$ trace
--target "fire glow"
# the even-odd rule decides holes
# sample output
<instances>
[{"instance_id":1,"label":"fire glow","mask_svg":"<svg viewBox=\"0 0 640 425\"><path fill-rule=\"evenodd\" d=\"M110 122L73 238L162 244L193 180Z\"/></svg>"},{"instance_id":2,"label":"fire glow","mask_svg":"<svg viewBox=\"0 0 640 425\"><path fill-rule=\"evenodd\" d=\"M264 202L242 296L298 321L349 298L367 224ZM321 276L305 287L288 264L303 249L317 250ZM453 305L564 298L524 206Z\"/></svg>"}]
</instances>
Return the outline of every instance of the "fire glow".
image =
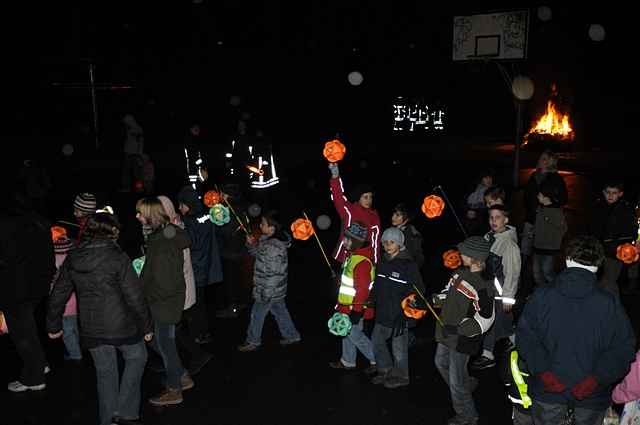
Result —
<instances>
[{"instance_id":1,"label":"fire glow","mask_svg":"<svg viewBox=\"0 0 640 425\"><path fill-rule=\"evenodd\" d=\"M569 115L560 112L552 99L547 100L547 107L545 112L534 124L524 138L524 145L529 141L529 137L533 135L553 138L561 141L565 141L569 142L574 140L574 132L570 122ZM557 97L557 92L554 84L552 88L553 98Z\"/></svg>"}]
</instances>

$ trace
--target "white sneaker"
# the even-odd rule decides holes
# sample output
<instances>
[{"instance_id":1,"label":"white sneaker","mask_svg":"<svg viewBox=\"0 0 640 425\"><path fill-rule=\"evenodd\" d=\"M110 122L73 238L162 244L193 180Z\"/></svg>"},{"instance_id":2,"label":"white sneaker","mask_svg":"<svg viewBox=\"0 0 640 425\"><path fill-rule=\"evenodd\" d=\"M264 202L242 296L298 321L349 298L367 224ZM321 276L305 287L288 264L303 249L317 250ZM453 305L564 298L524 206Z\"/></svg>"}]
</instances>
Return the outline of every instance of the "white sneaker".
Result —
<instances>
[{"instance_id":1,"label":"white sneaker","mask_svg":"<svg viewBox=\"0 0 640 425\"><path fill-rule=\"evenodd\" d=\"M37 385L31 386L29 386L25 385L18 381L14 381L9 383L7 387L9 391L14 392L36 391L44 390L46 388L46 384L45 383Z\"/></svg>"}]
</instances>

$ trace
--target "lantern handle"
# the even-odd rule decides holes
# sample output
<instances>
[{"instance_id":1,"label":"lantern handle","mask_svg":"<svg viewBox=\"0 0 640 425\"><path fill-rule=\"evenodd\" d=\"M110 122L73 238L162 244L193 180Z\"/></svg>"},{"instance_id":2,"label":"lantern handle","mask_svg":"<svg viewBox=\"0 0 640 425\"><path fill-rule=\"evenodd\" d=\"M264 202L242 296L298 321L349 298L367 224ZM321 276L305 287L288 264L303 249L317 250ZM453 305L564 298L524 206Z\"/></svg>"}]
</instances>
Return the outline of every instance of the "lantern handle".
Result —
<instances>
[{"instance_id":1,"label":"lantern handle","mask_svg":"<svg viewBox=\"0 0 640 425\"><path fill-rule=\"evenodd\" d=\"M243 223L242 222L229 202L225 199L223 195L220 196L222 200L231 211L242 229L243 229L247 236L250 236L250 234ZM216 190L221 194L223 193L218 188L216 184Z\"/></svg>"},{"instance_id":2,"label":"lantern handle","mask_svg":"<svg viewBox=\"0 0 640 425\"><path fill-rule=\"evenodd\" d=\"M336 276L334 271L327 257L322 245L312 224L313 232L313 233L322 253L325 260L329 268L333 278L337 277ZM304 214L305 219L311 223L306 213L306 212L303 211L303 216Z\"/></svg>"},{"instance_id":3,"label":"lantern handle","mask_svg":"<svg viewBox=\"0 0 640 425\"><path fill-rule=\"evenodd\" d=\"M423 300L432 314L433 314L435 318L442 327L444 327L445 326L441 319L431 306L427 299L425 297L421 292L416 286L415 284L411 284L416 292Z\"/></svg>"},{"instance_id":4,"label":"lantern handle","mask_svg":"<svg viewBox=\"0 0 640 425\"><path fill-rule=\"evenodd\" d=\"M444 196L445 200L451 209L459 227L464 235L465 239L469 237L460 219L457 214L455 209L453 205L450 201L446 193L441 185L439 185L434 187L433 191L439 190L442 194Z\"/></svg>"}]
</instances>

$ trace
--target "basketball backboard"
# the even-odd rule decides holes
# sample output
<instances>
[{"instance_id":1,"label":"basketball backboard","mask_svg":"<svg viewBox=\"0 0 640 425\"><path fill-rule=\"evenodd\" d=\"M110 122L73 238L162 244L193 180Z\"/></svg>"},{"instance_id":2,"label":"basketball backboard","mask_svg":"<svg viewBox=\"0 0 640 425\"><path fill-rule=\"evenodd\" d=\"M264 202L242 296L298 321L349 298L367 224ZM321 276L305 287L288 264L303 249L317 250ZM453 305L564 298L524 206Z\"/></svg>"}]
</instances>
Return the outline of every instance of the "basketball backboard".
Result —
<instances>
[{"instance_id":1,"label":"basketball backboard","mask_svg":"<svg viewBox=\"0 0 640 425\"><path fill-rule=\"evenodd\" d=\"M529 21L529 10L516 10L511 11L463 16L455 16L453 22L453 61L488 60L519 60L526 59Z\"/></svg>"}]
</instances>

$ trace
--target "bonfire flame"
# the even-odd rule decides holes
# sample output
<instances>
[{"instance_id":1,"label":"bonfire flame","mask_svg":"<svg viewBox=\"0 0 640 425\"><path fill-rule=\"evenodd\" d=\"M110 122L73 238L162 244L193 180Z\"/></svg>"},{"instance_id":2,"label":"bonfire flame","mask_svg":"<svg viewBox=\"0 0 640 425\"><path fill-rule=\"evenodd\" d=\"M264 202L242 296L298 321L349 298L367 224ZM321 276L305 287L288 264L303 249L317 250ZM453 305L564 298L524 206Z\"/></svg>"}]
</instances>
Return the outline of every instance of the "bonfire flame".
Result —
<instances>
[{"instance_id":1,"label":"bonfire flame","mask_svg":"<svg viewBox=\"0 0 640 425\"><path fill-rule=\"evenodd\" d=\"M530 135L534 134L539 135L546 135L564 141L572 141L574 138L574 133L569 120L569 115L559 112L553 100L551 99L547 101L547 107L545 112L536 122L525 136L524 139L524 143L526 144ZM554 84L552 88L553 97L557 97L557 92Z\"/></svg>"}]
</instances>

